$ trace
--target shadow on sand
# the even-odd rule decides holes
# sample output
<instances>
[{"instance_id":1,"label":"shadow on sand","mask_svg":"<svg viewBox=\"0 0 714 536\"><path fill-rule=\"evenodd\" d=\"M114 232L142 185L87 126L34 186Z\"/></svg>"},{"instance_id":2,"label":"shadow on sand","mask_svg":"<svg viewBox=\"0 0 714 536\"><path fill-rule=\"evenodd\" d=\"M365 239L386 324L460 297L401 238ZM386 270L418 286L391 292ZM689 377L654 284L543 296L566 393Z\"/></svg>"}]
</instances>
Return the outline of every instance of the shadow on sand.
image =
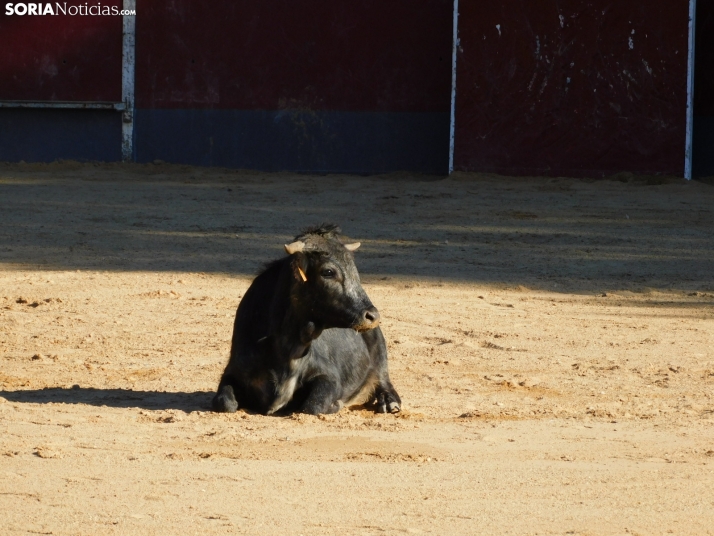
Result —
<instances>
[{"instance_id":1,"label":"shadow on sand","mask_svg":"<svg viewBox=\"0 0 714 536\"><path fill-rule=\"evenodd\" d=\"M183 167L88 165L69 167L0 165L0 263L13 269L206 272L253 275L267 262L284 255L282 245L307 226L326 221L337 222L350 237L363 243L356 260L364 276L423 278L490 284L524 285L548 290L595 291L649 287L688 290L709 290L714 262L714 188L703 184L592 182L564 179L464 176L435 181L351 176L299 176L292 174L266 174Z\"/></svg>"},{"instance_id":2,"label":"shadow on sand","mask_svg":"<svg viewBox=\"0 0 714 536\"><path fill-rule=\"evenodd\" d=\"M0 391L0 396L11 402L42 404L52 403L79 404L117 408L138 408L150 410L180 410L188 413L195 411L210 411L213 392L175 392L139 391L124 389L105 389L74 387L72 388L49 388L33 390Z\"/></svg>"}]
</instances>

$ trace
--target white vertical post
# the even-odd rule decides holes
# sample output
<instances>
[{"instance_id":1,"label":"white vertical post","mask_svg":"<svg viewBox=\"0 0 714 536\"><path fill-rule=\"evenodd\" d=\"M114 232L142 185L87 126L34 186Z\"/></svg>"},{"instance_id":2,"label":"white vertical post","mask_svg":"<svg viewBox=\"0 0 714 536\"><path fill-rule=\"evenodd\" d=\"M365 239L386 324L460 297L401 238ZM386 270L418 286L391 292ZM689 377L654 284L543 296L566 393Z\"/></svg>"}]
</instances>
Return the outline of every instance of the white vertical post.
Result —
<instances>
[{"instance_id":1,"label":"white vertical post","mask_svg":"<svg viewBox=\"0 0 714 536\"><path fill-rule=\"evenodd\" d=\"M135 15L123 15L122 69L122 98L125 108L122 114L122 158L124 162L132 161L133 157L133 134L134 92L135 70L135 23L136 19ZM136 8L136 0L123 0L123 10L130 10L134 11Z\"/></svg>"},{"instance_id":2,"label":"white vertical post","mask_svg":"<svg viewBox=\"0 0 714 536\"><path fill-rule=\"evenodd\" d=\"M686 111L685 163L684 170L684 177L688 180L692 179L692 158L694 106L693 98L694 90L695 50L695 31L696 9L696 0L689 0L689 19L688 42L687 92Z\"/></svg>"},{"instance_id":3,"label":"white vertical post","mask_svg":"<svg viewBox=\"0 0 714 536\"><path fill-rule=\"evenodd\" d=\"M459 47L458 28L458 10L459 0L454 0L453 15L452 57L452 73L451 96L450 123L449 165L448 171L449 175L453 172L454 168L455 129L456 91L457 52Z\"/></svg>"}]
</instances>

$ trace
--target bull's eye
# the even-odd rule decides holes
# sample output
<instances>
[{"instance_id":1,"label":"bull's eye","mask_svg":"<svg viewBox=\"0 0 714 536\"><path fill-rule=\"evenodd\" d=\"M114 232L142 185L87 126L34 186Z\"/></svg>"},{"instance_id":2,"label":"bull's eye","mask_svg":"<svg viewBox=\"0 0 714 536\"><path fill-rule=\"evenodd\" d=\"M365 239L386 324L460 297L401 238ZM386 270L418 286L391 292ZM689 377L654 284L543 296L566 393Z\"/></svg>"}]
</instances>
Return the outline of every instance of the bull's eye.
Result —
<instances>
[{"instance_id":1,"label":"bull's eye","mask_svg":"<svg viewBox=\"0 0 714 536\"><path fill-rule=\"evenodd\" d=\"M322 277L327 278L334 278L335 274L335 270L328 268L321 270L321 273Z\"/></svg>"}]
</instances>

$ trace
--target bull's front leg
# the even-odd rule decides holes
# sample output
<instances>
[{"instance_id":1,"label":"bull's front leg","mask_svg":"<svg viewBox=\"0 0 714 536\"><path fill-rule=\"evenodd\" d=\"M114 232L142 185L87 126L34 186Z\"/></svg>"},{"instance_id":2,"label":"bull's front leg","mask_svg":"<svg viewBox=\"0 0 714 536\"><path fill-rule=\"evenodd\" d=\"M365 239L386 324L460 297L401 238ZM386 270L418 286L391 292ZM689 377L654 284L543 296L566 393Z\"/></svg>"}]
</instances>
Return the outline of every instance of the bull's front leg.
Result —
<instances>
[{"instance_id":1,"label":"bull's front leg","mask_svg":"<svg viewBox=\"0 0 714 536\"><path fill-rule=\"evenodd\" d=\"M376 411L379 413L398 413L401 409L401 399L396 390L388 379L379 383L375 391Z\"/></svg>"},{"instance_id":2,"label":"bull's front leg","mask_svg":"<svg viewBox=\"0 0 714 536\"><path fill-rule=\"evenodd\" d=\"M326 377L319 377L312 381L309 385L310 392L302 406L300 412L314 415L334 413L338 412L343 406L342 402L339 400L341 391L336 382Z\"/></svg>"},{"instance_id":3,"label":"bull's front leg","mask_svg":"<svg viewBox=\"0 0 714 536\"><path fill-rule=\"evenodd\" d=\"M236 399L233 385L227 383L221 382L217 392L213 399L212 404L213 410L217 412L232 413L236 412L239 405Z\"/></svg>"}]
</instances>

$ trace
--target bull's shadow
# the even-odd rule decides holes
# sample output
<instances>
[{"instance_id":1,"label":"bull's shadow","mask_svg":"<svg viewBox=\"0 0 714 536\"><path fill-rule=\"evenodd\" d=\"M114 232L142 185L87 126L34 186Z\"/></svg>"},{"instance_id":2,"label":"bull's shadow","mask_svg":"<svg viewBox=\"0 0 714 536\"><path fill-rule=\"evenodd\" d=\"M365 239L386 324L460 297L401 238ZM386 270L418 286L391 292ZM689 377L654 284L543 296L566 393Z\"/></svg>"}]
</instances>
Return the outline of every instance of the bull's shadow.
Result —
<instances>
[{"instance_id":1,"label":"bull's shadow","mask_svg":"<svg viewBox=\"0 0 714 536\"><path fill-rule=\"evenodd\" d=\"M11 402L42 404L53 403L80 404L118 408L139 408L149 410L165 410L174 409L186 412L199 411L209 411L211 407L211 402L214 392L180 392L138 391L126 389L101 389L76 386L72 388L48 388L32 390L0 391L0 396Z\"/></svg>"}]
</instances>

